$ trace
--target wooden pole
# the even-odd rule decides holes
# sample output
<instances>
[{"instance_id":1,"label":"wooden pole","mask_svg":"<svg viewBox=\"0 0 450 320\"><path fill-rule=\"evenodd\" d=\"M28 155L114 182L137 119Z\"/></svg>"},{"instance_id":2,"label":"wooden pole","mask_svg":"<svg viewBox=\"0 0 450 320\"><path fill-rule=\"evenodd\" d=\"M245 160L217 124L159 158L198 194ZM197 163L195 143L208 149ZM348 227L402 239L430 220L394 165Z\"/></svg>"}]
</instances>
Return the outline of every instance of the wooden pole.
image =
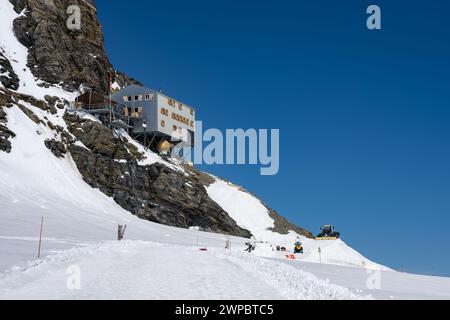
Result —
<instances>
[{"instance_id":1,"label":"wooden pole","mask_svg":"<svg viewBox=\"0 0 450 320\"><path fill-rule=\"evenodd\" d=\"M320 265L322 262L322 258L321 254L322 252L321 247L318 248L319 256L319 261Z\"/></svg>"},{"instance_id":2,"label":"wooden pole","mask_svg":"<svg viewBox=\"0 0 450 320\"><path fill-rule=\"evenodd\" d=\"M41 218L40 233L39 240L38 255L38 259L40 258L41 252L42 239L43 229L44 217Z\"/></svg>"},{"instance_id":3,"label":"wooden pole","mask_svg":"<svg viewBox=\"0 0 450 320\"><path fill-rule=\"evenodd\" d=\"M120 225L118 227L118 241L122 241L124 238L125 230L126 232L127 225L124 226Z\"/></svg>"}]
</instances>

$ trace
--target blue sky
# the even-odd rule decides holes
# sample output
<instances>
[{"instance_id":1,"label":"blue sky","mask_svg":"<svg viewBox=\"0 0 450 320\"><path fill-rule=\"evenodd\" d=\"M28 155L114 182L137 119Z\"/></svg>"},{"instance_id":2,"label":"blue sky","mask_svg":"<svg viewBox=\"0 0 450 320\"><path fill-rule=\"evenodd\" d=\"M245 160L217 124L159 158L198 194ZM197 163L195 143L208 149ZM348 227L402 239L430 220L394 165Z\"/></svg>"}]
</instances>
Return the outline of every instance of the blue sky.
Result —
<instances>
[{"instance_id":1,"label":"blue sky","mask_svg":"<svg viewBox=\"0 0 450 320\"><path fill-rule=\"evenodd\" d=\"M448 19L450 5L448 1L223 1L115 1L97 0L100 19L104 29L107 51L114 66L154 89L163 88L166 93L196 107L198 116L206 128L279 128L281 132L280 173L272 177L261 177L257 166L214 166L201 168L246 187L291 221L316 233L322 223L336 224L345 241L371 259L395 268L415 272L450 275L450 231L446 230L450 223L450 23ZM382 12L382 31L369 31L366 27L366 8L371 4L380 5Z\"/></svg>"}]
</instances>

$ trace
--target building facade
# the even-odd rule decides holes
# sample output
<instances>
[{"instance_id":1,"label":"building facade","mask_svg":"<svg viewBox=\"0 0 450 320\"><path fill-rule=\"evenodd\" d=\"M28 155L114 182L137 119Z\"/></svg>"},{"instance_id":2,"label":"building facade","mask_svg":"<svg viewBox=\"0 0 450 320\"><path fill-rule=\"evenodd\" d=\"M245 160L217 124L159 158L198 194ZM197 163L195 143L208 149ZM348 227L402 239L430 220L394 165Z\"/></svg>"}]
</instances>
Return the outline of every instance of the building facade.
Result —
<instances>
[{"instance_id":1,"label":"building facade","mask_svg":"<svg viewBox=\"0 0 450 320\"><path fill-rule=\"evenodd\" d=\"M118 91L112 96L112 100L124 105L122 112L124 116L129 117L133 119L132 124L134 133L142 133L164 138L173 143L183 143L184 145L193 146L194 142L195 124L195 109L179 101L160 92L137 85L131 85Z\"/></svg>"}]
</instances>

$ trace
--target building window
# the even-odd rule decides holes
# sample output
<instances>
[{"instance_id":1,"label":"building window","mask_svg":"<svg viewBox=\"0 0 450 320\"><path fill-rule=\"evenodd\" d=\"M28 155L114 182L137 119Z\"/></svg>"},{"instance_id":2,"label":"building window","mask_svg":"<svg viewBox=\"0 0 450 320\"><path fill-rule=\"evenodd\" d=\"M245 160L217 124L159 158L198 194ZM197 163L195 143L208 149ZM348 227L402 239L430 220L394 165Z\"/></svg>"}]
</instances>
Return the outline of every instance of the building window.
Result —
<instances>
[{"instance_id":1,"label":"building window","mask_svg":"<svg viewBox=\"0 0 450 320\"><path fill-rule=\"evenodd\" d=\"M177 127L176 125L173 125L173 132L176 132L178 128Z\"/></svg>"},{"instance_id":2,"label":"building window","mask_svg":"<svg viewBox=\"0 0 450 320\"><path fill-rule=\"evenodd\" d=\"M165 121L163 120L161 120L161 127L165 127L166 125Z\"/></svg>"},{"instance_id":3,"label":"building window","mask_svg":"<svg viewBox=\"0 0 450 320\"><path fill-rule=\"evenodd\" d=\"M194 116L194 111L192 108L190 111L191 116Z\"/></svg>"},{"instance_id":4,"label":"building window","mask_svg":"<svg viewBox=\"0 0 450 320\"><path fill-rule=\"evenodd\" d=\"M181 112L183 108L183 105L180 103L178 104L178 108Z\"/></svg>"},{"instance_id":5,"label":"building window","mask_svg":"<svg viewBox=\"0 0 450 320\"><path fill-rule=\"evenodd\" d=\"M134 110L135 113L139 113L139 107L135 107Z\"/></svg>"},{"instance_id":6,"label":"building window","mask_svg":"<svg viewBox=\"0 0 450 320\"><path fill-rule=\"evenodd\" d=\"M125 102L131 102L132 101L132 97L130 96L124 96L123 98Z\"/></svg>"},{"instance_id":7,"label":"building window","mask_svg":"<svg viewBox=\"0 0 450 320\"><path fill-rule=\"evenodd\" d=\"M169 98L168 100L168 104L173 107L177 106L176 105L174 100Z\"/></svg>"},{"instance_id":8,"label":"building window","mask_svg":"<svg viewBox=\"0 0 450 320\"><path fill-rule=\"evenodd\" d=\"M162 115L169 116L169 111L167 109L161 108L160 112Z\"/></svg>"},{"instance_id":9,"label":"building window","mask_svg":"<svg viewBox=\"0 0 450 320\"><path fill-rule=\"evenodd\" d=\"M150 100L150 95L148 94L146 95L145 96L145 100L148 101Z\"/></svg>"},{"instance_id":10,"label":"building window","mask_svg":"<svg viewBox=\"0 0 450 320\"><path fill-rule=\"evenodd\" d=\"M193 127L194 127L194 121L191 120L190 122L190 126Z\"/></svg>"}]
</instances>

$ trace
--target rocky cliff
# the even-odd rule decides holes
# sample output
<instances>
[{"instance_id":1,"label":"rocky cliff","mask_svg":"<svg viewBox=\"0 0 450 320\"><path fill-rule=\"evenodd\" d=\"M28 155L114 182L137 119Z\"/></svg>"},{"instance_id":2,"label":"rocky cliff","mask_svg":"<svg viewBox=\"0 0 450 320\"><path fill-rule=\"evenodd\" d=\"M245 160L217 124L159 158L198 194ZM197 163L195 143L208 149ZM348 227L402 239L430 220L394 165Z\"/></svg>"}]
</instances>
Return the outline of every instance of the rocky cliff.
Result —
<instances>
[{"instance_id":1,"label":"rocky cliff","mask_svg":"<svg viewBox=\"0 0 450 320\"><path fill-rule=\"evenodd\" d=\"M99 92L107 92L110 74L120 84L127 82L135 83L136 81L122 73L115 71L105 52L103 34L93 1L83 0L10 0L17 13L25 13L14 21L14 33L21 43L29 49L28 66L36 77L50 84L60 84L67 90L72 91L78 89L82 84ZM70 5L78 5L81 10L81 29L72 31L65 26L68 18L67 9Z\"/></svg>"},{"instance_id":2,"label":"rocky cliff","mask_svg":"<svg viewBox=\"0 0 450 320\"><path fill-rule=\"evenodd\" d=\"M172 226L183 227L198 226L208 231L245 237L250 237L250 232L242 228L215 202L209 197L205 188L214 182L214 178L187 165L173 165L166 161L146 163L145 151L139 149L134 141L117 131L113 131L94 119L83 117L78 113L66 110L69 102L63 98L46 95L43 100L18 92L19 80L9 60L0 51L0 81L4 88L0 88L0 152L11 153L14 147L11 142L17 134L8 129L7 110L16 106L33 122L52 131L54 138L46 140L42 147L48 148L56 158L63 158L70 155L86 183L111 197L123 208L143 219ZM125 75L114 70L105 53L101 28L92 1L80 0L10 0L16 12L23 14L14 21L14 34L28 49L28 66L35 77L45 81L44 87L55 83L70 91L78 89L80 85L91 87L100 92L105 91L108 85L108 74L114 74L118 83L135 81ZM79 5L85 17L81 31L70 32L65 26L67 17L66 8L73 4ZM312 236L307 230L295 226L266 206L275 223L273 231L285 234L292 230L308 237Z\"/></svg>"}]
</instances>

